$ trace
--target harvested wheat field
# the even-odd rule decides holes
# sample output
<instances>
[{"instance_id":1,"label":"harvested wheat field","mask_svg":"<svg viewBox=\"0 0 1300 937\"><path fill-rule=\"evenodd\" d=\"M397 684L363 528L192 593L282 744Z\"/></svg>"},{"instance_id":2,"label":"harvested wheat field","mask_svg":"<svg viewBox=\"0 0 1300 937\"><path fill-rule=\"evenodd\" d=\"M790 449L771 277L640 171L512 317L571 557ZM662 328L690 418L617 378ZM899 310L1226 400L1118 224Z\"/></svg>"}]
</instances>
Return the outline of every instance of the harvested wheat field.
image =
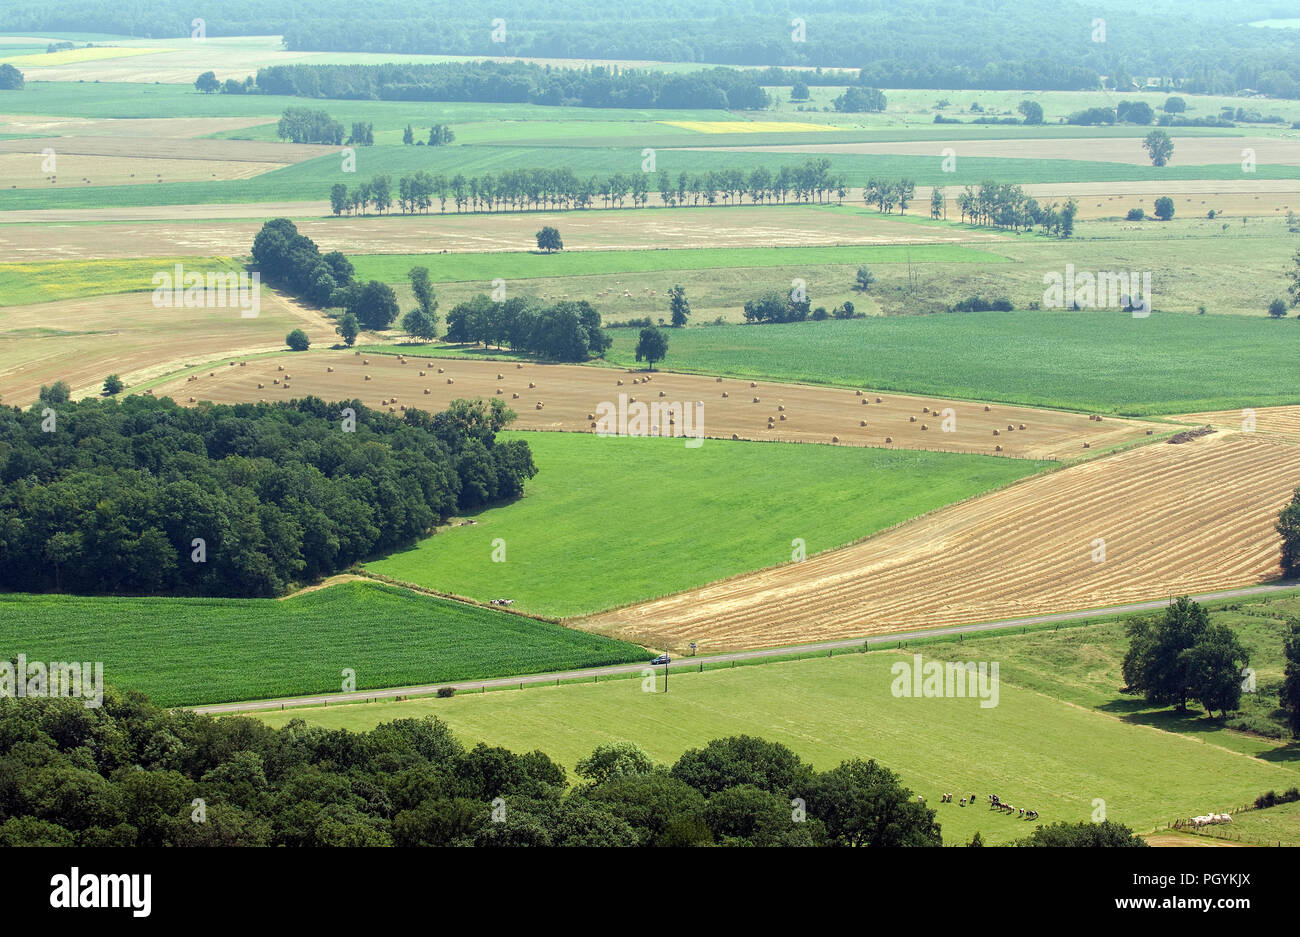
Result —
<instances>
[{"instance_id":1,"label":"harvested wheat field","mask_svg":"<svg viewBox=\"0 0 1300 937\"><path fill-rule=\"evenodd\" d=\"M647 373L568 365L416 358L323 350L251 360L244 366L179 378L155 389L155 394L220 402L274 401L313 395L327 400L360 399L368 406L400 412L407 407L438 411L455 397L501 398L519 414L514 428L591 433L602 401L617 407L620 394L627 394L627 403L662 404L673 410L671 426L649 418L652 435L680 434L681 406L702 401L704 435L710 437L923 449L995 454L1040 459L1073 459L1110 446L1139 439L1168 427L1123 419L1092 420L1085 414L803 385L766 383L663 372ZM950 407L953 431L943 430Z\"/></svg>"},{"instance_id":2,"label":"harvested wheat field","mask_svg":"<svg viewBox=\"0 0 1300 937\"><path fill-rule=\"evenodd\" d=\"M1215 434L1179 445L1158 443L1033 478L997 492L947 508L847 548L587 619L578 626L655 647L681 648L693 640L706 650L776 645L1098 607L1256 583L1279 576L1280 538L1272 525L1300 479L1300 445L1253 434ZM1105 541L1104 561L1094 561L1100 539Z\"/></svg>"},{"instance_id":3,"label":"harvested wheat field","mask_svg":"<svg viewBox=\"0 0 1300 937\"><path fill-rule=\"evenodd\" d=\"M25 405L35 400L41 385L65 379L77 397L97 394L106 375L117 372L129 386L176 371L189 362L199 363L224 354L250 354L283 349L286 332L302 327L315 342L333 338L333 328L319 314L264 288L258 318L243 318L238 308L154 308L149 291L0 308L0 396L7 405Z\"/></svg>"},{"instance_id":4,"label":"harvested wheat field","mask_svg":"<svg viewBox=\"0 0 1300 937\"><path fill-rule=\"evenodd\" d=\"M245 179L286 165L254 161L184 158L162 158L59 153L55 163L58 172L47 171L49 161L38 152L0 152L0 177L8 183L10 188L68 188L85 187L90 179L97 185L156 184L160 182L197 182L219 180Z\"/></svg>"},{"instance_id":5,"label":"harvested wheat field","mask_svg":"<svg viewBox=\"0 0 1300 937\"><path fill-rule=\"evenodd\" d=\"M328 203L255 203L224 206L163 206L152 208L37 210L5 212L6 222L40 223L102 221L116 223L112 230L85 226L80 230L50 227L25 229L13 255L23 260L169 256L182 252L190 255L235 256L246 254L264 219L280 214L306 220L297 221L298 232L314 240L323 251L340 250L347 254L536 251L535 231L545 224L562 228L566 250L648 250L693 248L976 243L994 245L1004 237L996 232L920 226L874 215L828 214L810 206L761 207L743 211L725 208L701 208L675 215L671 226L658 211L605 209L566 213L537 212L522 220L517 214L437 214L320 218L330 213ZM128 223L157 218L159 223ZM289 144L270 144L287 152Z\"/></svg>"},{"instance_id":6,"label":"harvested wheat field","mask_svg":"<svg viewBox=\"0 0 1300 937\"><path fill-rule=\"evenodd\" d=\"M1196 413L1177 417L1179 421L1201 424L1208 424L1229 429L1238 429L1244 432L1257 432L1264 435L1277 435L1300 441L1300 405Z\"/></svg>"}]
</instances>

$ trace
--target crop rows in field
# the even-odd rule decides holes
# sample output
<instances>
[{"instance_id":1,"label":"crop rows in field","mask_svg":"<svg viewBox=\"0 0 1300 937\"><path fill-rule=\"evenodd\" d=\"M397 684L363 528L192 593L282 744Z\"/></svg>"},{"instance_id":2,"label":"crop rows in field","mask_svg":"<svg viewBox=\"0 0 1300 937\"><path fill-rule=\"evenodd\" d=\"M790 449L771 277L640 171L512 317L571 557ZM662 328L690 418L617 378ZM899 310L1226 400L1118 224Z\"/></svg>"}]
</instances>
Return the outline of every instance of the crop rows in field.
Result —
<instances>
[{"instance_id":1,"label":"crop rows in field","mask_svg":"<svg viewBox=\"0 0 1300 937\"><path fill-rule=\"evenodd\" d=\"M1251 434L1217 434L1179 445L1156 444L1045 475L934 514L841 551L594 617L585 626L626 639L678 648L693 640L706 649L780 644L1090 608L1255 583L1279 576L1280 541L1273 524L1300 477L1300 446Z\"/></svg>"}]
</instances>

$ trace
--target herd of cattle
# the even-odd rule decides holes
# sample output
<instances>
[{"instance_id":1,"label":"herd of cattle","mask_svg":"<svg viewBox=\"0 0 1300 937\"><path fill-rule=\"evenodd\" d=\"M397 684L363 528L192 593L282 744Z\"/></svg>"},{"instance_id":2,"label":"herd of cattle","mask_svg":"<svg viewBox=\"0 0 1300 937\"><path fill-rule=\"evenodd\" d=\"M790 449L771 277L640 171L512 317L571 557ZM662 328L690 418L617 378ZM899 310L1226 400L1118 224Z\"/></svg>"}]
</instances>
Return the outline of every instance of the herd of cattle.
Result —
<instances>
[{"instance_id":1,"label":"herd of cattle","mask_svg":"<svg viewBox=\"0 0 1300 937\"><path fill-rule=\"evenodd\" d=\"M1018 817L1028 820L1037 820L1040 815L1038 811L1022 808L1018 808L1010 804L1002 802L997 794L988 795L990 809L996 809L1008 814L1018 814ZM959 802L962 807L975 805L976 794L972 793L967 797L962 797ZM945 792L941 797L941 803L952 803L954 794ZM925 804L924 796L917 795L917 803Z\"/></svg>"}]
</instances>

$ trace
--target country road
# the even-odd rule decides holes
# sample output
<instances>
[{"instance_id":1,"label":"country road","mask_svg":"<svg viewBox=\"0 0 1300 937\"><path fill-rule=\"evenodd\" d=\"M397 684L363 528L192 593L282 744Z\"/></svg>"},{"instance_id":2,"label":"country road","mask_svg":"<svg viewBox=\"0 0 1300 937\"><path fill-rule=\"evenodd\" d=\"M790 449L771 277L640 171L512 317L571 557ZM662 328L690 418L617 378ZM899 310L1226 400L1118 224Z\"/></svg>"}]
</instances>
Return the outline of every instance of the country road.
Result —
<instances>
[{"instance_id":1,"label":"country road","mask_svg":"<svg viewBox=\"0 0 1300 937\"><path fill-rule=\"evenodd\" d=\"M1172 598L1109 607L879 635L867 639L855 638L678 659L668 668L689 669L703 665L805 654L848 648L887 646L901 641L1112 616L1159 609L1171 604ZM205 714L226 714L345 703L410 696L431 695L444 686L464 691L523 685L551 684L569 680L638 673L648 666L648 662L437 684L376 689L353 692L184 707ZM1263 585L1192 595L1192 599L1202 602L1253 596L1286 591L1300 587L1299 582Z\"/></svg>"}]
</instances>

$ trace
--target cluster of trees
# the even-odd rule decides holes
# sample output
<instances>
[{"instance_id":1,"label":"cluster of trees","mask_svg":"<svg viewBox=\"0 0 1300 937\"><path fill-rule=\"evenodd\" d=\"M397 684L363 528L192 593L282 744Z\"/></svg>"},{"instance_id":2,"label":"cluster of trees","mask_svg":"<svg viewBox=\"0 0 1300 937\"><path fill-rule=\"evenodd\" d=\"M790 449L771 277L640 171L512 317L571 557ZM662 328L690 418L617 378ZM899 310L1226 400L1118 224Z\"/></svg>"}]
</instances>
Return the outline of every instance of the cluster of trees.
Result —
<instances>
[{"instance_id":1,"label":"cluster of trees","mask_svg":"<svg viewBox=\"0 0 1300 937\"><path fill-rule=\"evenodd\" d=\"M806 290L801 296L792 291L769 290L744 303L743 311L744 319L750 323L779 323L803 321L809 318L811 312L810 303Z\"/></svg>"},{"instance_id":2,"label":"cluster of trees","mask_svg":"<svg viewBox=\"0 0 1300 937\"><path fill-rule=\"evenodd\" d=\"M447 332L443 340L452 343L494 345L556 361L580 362L604 355L612 341L602 328L600 313L586 301L561 301L548 306L533 297L516 297L498 302L481 293L469 300L456 305L447 313Z\"/></svg>"},{"instance_id":3,"label":"cluster of trees","mask_svg":"<svg viewBox=\"0 0 1300 937\"><path fill-rule=\"evenodd\" d=\"M981 183L976 187L966 186L956 198L963 222L969 220L972 224L1011 228L1017 231L1038 226L1048 233L1063 238L1072 237L1078 206L1074 199L1069 199L1063 206L1057 203L1045 206L1026 194L1021 186L988 181Z\"/></svg>"},{"instance_id":4,"label":"cluster of trees","mask_svg":"<svg viewBox=\"0 0 1300 937\"><path fill-rule=\"evenodd\" d=\"M1281 564L1284 575L1288 578L1300 577L1300 488L1296 488L1291 502L1280 512L1277 529L1282 538ZM1300 302L1300 273L1296 274L1296 299ZM1300 269L1300 251L1296 257L1296 266Z\"/></svg>"},{"instance_id":5,"label":"cluster of trees","mask_svg":"<svg viewBox=\"0 0 1300 937\"><path fill-rule=\"evenodd\" d=\"M252 248L252 257L265 281L305 298L319 306L342 305L335 301L335 293L353 285L354 267L339 250L322 254L313 240L299 233L293 222L285 218L276 218L265 223L256 236Z\"/></svg>"},{"instance_id":6,"label":"cluster of trees","mask_svg":"<svg viewBox=\"0 0 1300 937\"><path fill-rule=\"evenodd\" d=\"M409 409L401 419L368 410L358 401L330 403L311 397L286 403L181 407L171 400L139 395L118 401L93 398L58 404L54 432L45 431L44 404L0 410L0 587L14 591L248 596L274 596L293 583L318 579L372 555L415 541L455 512L518 496L536 470L526 442L498 442L496 434L515 416L499 401L456 401L438 415Z\"/></svg>"},{"instance_id":7,"label":"cluster of trees","mask_svg":"<svg viewBox=\"0 0 1300 937\"><path fill-rule=\"evenodd\" d=\"M455 134L451 126L438 123L431 126L426 145L433 146L449 145L454 142ZM406 145L418 144L415 140L414 128L408 124L404 131L402 142Z\"/></svg>"},{"instance_id":8,"label":"cluster of trees","mask_svg":"<svg viewBox=\"0 0 1300 937\"><path fill-rule=\"evenodd\" d=\"M1126 629L1131 643L1122 663L1122 673L1126 684L1122 692L1142 695L1149 704L1160 706L1172 705L1184 712L1190 699L1199 702L1209 714L1217 710L1223 715L1240 707L1244 669L1249 662L1249 655L1229 626L1211 624L1208 613L1203 606L1183 595L1155 619L1141 618L1133 620Z\"/></svg>"},{"instance_id":9,"label":"cluster of trees","mask_svg":"<svg viewBox=\"0 0 1300 937\"><path fill-rule=\"evenodd\" d=\"M288 65L259 68L255 85L259 93L321 98L524 103L543 105L636 108L763 109L772 102L751 72L724 67L681 73L654 71L615 66L589 66L581 68L559 68L524 62L477 61L430 64L340 65Z\"/></svg>"},{"instance_id":10,"label":"cluster of trees","mask_svg":"<svg viewBox=\"0 0 1300 937\"><path fill-rule=\"evenodd\" d=\"M344 129L342 124L330 117L326 111L307 108L289 107L284 112L277 126L277 134L282 139L287 139L294 143L342 145Z\"/></svg>"},{"instance_id":11,"label":"cluster of trees","mask_svg":"<svg viewBox=\"0 0 1300 937\"><path fill-rule=\"evenodd\" d=\"M887 99L883 92L873 87L862 87L854 85L847 88L844 93L833 99L833 106L837 111L853 113L866 112L882 112L886 109Z\"/></svg>"},{"instance_id":12,"label":"cluster of trees","mask_svg":"<svg viewBox=\"0 0 1300 937\"><path fill-rule=\"evenodd\" d=\"M362 733L317 727L296 719L278 730L251 719L224 719L154 706L144 695L108 687L101 707L87 710L79 699L0 699L0 842L2 846L351 846L585 846L590 847L725 846L877 847L942 845L936 817L886 768L872 761L851 760L827 771L815 771L783 745L743 736L717 740L685 753L671 766L655 765L642 749L627 742L605 743L579 762L573 784L564 767L539 750L521 754L482 743L468 749L445 723L433 717L395 720Z\"/></svg>"},{"instance_id":13,"label":"cluster of trees","mask_svg":"<svg viewBox=\"0 0 1300 937\"><path fill-rule=\"evenodd\" d=\"M11 64L5 63L0 65L0 90L22 90L24 86L24 78L21 72Z\"/></svg>"},{"instance_id":14,"label":"cluster of trees","mask_svg":"<svg viewBox=\"0 0 1300 937\"><path fill-rule=\"evenodd\" d=\"M891 213L894 207L898 207L901 214L905 214L906 209L915 192L915 181L908 178L893 180L881 180L871 176L863 190L863 200L869 206L875 206L884 213Z\"/></svg>"},{"instance_id":15,"label":"cluster of trees","mask_svg":"<svg viewBox=\"0 0 1300 937\"><path fill-rule=\"evenodd\" d=\"M245 77L242 81L234 78L228 78L224 83L218 80L213 71L208 71L199 75L194 84L195 89L203 93L208 94L219 92L227 94L250 94L255 91L254 78L250 75Z\"/></svg>"},{"instance_id":16,"label":"cluster of trees","mask_svg":"<svg viewBox=\"0 0 1300 937\"><path fill-rule=\"evenodd\" d=\"M428 212L436 204L444 214L450 201L457 211L583 210L598 204L604 207L646 207L655 191L664 207L714 205L767 204L825 202L834 197L841 202L849 193L845 176L830 173L830 160L816 157L796 166L784 166L775 172L761 166L748 172L738 169L679 174L674 181L668 171L617 173L605 178L594 176L580 180L570 167L510 170L476 176L433 174L421 171L399 177L395 201L391 175L380 175L351 187L335 182L329 193L333 213L386 212L396 203L402 213Z\"/></svg>"}]
</instances>

